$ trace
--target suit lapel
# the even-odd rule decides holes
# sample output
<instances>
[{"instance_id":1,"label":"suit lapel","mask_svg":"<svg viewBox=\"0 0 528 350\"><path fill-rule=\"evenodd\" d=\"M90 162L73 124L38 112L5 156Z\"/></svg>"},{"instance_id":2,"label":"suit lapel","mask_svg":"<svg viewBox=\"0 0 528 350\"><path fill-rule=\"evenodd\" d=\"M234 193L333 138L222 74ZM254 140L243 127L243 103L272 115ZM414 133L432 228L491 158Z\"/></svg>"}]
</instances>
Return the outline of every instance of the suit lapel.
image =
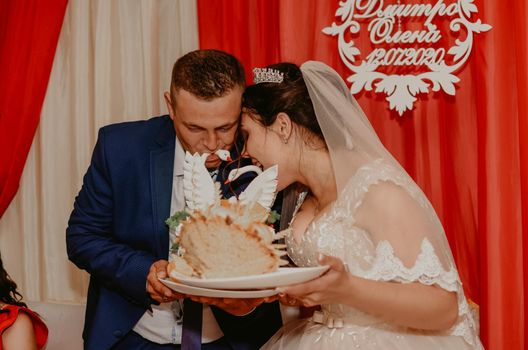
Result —
<instances>
[{"instance_id":1,"label":"suit lapel","mask_svg":"<svg viewBox=\"0 0 528 350\"><path fill-rule=\"evenodd\" d=\"M153 223L157 254L159 258L167 259L168 255L169 245L168 228L165 223L170 214L172 191L174 160L174 145L175 137L174 130L171 125L166 125L160 132L157 142L160 147L150 151L150 180L152 200Z\"/></svg>"}]
</instances>

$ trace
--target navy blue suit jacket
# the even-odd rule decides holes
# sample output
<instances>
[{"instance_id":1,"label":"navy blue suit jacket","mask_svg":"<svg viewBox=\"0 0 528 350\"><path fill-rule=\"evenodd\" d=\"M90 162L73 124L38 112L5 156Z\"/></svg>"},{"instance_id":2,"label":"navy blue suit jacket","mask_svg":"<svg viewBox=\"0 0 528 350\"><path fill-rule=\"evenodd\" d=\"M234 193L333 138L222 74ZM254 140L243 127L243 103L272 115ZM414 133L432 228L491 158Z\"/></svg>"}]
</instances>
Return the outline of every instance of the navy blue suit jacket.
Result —
<instances>
[{"instance_id":1,"label":"navy blue suit jacket","mask_svg":"<svg viewBox=\"0 0 528 350\"><path fill-rule=\"evenodd\" d=\"M86 314L83 336L86 349L100 350L109 349L132 329L151 303L146 287L146 279L150 266L159 259L167 259L169 247L168 229L164 222L169 217L172 190L175 136L172 122L167 115L143 121L115 124L101 128L89 168L83 180L83 185L75 201L66 232L68 258L80 268L86 270L90 275ZM237 317L213 307L213 312L228 341L236 349L256 349L274 334L281 325L281 320L278 302L262 305L249 315ZM228 171L221 170L219 178L225 177ZM224 195L229 195L230 189L223 187Z\"/></svg>"}]
</instances>

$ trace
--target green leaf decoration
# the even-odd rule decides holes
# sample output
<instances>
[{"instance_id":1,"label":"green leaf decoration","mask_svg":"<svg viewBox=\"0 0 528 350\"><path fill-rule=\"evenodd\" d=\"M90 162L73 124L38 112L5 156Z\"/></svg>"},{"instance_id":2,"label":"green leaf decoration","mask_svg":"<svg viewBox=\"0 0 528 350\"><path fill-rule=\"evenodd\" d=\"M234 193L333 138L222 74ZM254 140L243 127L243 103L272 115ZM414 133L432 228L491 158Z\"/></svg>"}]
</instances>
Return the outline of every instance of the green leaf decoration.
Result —
<instances>
[{"instance_id":1,"label":"green leaf decoration","mask_svg":"<svg viewBox=\"0 0 528 350\"><path fill-rule=\"evenodd\" d=\"M189 214L185 211L178 211L164 222L171 230L176 230L176 229L181 222L186 220L189 216Z\"/></svg>"},{"instance_id":2,"label":"green leaf decoration","mask_svg":"<svg viewBox=\"0 0 528 350\"><path fill-rule=\"evenodd\" d=\"M179 242L174 242L170 248L170 252L173 254L178 254L179 246Z\"/></svg>"},{"instance_id":3,"label":"green leaf decoration","mask_svg":"<svg viewBox=\"0 0 528 350\"><path fill-rule=\"evenodd\" d=\"M267 221L266 219L266 224L273 224L279 220L280 220L281 215L279 214L274 210L272 211L271 211L269 215Z\"/></svg>"}]
</instances>

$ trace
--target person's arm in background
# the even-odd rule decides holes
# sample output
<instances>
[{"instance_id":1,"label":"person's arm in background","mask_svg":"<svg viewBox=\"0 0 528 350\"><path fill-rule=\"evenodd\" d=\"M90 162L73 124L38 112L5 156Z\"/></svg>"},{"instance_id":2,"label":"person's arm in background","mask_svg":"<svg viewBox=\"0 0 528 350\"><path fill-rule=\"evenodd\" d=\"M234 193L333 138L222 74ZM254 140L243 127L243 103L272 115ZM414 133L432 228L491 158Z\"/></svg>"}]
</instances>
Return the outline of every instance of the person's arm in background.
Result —
<instances>
[{"instance_id":1,"label":"person's arm in background","mask_svg":"<svg viewBox=\"0 0 528 350\"><path fill-rule=\"evenodd\" d=\"M36 339L31 318L23 312L20 312L14 323L1 334L1 338L2 344L5 350L36 350L37 346Z\"/></svg>"}]
</instances>

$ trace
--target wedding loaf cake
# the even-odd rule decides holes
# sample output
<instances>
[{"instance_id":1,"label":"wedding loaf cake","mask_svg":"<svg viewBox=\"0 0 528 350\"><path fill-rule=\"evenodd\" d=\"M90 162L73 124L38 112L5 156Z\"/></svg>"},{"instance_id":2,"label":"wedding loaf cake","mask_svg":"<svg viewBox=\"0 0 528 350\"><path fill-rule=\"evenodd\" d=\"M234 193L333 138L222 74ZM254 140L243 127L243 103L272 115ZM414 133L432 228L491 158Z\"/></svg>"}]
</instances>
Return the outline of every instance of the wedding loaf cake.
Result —
<instances>
[{"instance_id":1,"label":"wedding loaf cake","mask_svg":"<svg viewBox=\"0 0 528 350\"><path fill-rule=\"evenodd\" d=\"M204 164L205 156L187 154L184 169L184 189L186 200L186 213L179 213L167 221L172 228L176 237L174 250L170 257L168 273L171 278L178 280L178 274L203 278L233 277L268 273L278 270L279 266L287 264L281 257L286 254L282 245L272 244L278 237L267 222L274 199L277 183L277 167L271 167L256 177L239 197L226 200L220 200L219 184L212 181Z\"/></svg>"}]
</instances>

